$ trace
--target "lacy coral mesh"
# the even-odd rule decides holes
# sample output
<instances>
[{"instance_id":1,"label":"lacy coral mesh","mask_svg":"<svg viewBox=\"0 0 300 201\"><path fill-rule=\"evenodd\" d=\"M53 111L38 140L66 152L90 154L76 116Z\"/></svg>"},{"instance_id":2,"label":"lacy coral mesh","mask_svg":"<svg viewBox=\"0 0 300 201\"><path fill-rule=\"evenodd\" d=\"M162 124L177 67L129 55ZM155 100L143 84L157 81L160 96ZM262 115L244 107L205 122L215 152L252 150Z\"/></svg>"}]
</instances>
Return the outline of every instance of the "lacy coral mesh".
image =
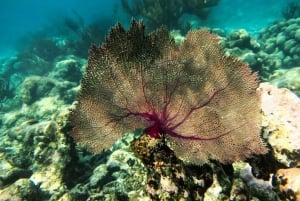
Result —
<instances>
[{"instance_id":1,"label":"lacy coral mesh","mask_svg":"<svg viewBox=\"0 0 300 201\"><path fill-rule=\"evenodd\" d=\"M259 135L260 128L259 101L256 91L258 83L257 74L252 72L248 66L231 56L225 56L219 46L218 37L205 30L189 31L183 44L176 46L165 29L160 29L148 35L144 35L144 23L133 21L129 30L124 30L120 24L112 29L104 44L100 47L93 46L90 51L86 74L82 80L81 89L76 107L71 113L71 120L73 127L72 135L77 142L96 152L110 147L124 132L131 131L137 128L145 128L145 132L154 137L164 136L168 144L178 157L186 162L200 164L204 163L211 159L218 160L223 163L239 160L243 160L253 154L265 154L266 149Z\"/></svg>"}]
</instances>

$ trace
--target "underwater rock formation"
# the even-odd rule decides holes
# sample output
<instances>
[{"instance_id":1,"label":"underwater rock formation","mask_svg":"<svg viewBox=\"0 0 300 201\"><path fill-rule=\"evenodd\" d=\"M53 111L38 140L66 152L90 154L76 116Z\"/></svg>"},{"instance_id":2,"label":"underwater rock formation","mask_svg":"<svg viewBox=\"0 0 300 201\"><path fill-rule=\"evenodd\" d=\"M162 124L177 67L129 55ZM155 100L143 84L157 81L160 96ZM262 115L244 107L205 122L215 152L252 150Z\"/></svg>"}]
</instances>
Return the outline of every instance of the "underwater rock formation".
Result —
<instances>
[{"instance_id":1,"label":"underwater rock formation","mask_svg":"<svg viewBox=\"0 0 300 201\"><path fill-rule=\"evenodd\" d=\"M145 128L144 132L155 138L163 138L171 149L175 152L176 156L188 163L202 164L212 159L225 163L244 159L254 154L262 154L267 152L259 135L259 101L255 91L258 85L257 74L251 72L250 68L232 56L224 56L219 46L218 37L205 30L192 31L188 33L185 41L181 45L176 46L165 29L160 29L146 36L143 23L132 21L131 28L127 32L119 24L111 30L109 36L101 47L92 46L86 74L82 81L82 88L78 97L78 102L76 109L72 110L70 119L73 127L72 135L76 141L94 152L109 148L122 134L136 128Z\"/></svg>"},{"instance_id":2,"label":"underwater rock formation","mask_svg":"<svg viewBox=\"0 0 300 201\"><path fill-rule=\"evenodd\" d=\"M243 29L238 29L240 30L235 30L231 32L228 36L223 36L223 41L222 41L226 54L230 54L236 56L241 60L246 63L250 66L252 70L257 71L258 71L260 77L263 76L264 71L261 71L262 65L262 59L260 58L261 46L259 42L245 30Z\"/></svg>"},{"instance_id":3,"label":"underwater rock formation","mask_svg":"<svg viewBox=\"0 0 300 201\"><path fill-rule=\"evenodd\" d=\"M292 91L299 96L300 96L300 67L293 67L295 68L283 69L285 68L281 69L275 70L273 74L269 76L269 82L278 87L279 88L287 88Z\"/></svg>"},{"instance_id":4,"label":"underwater rock formation","mask_svg":"<svg viewBox=\"0 0 300 201\"><path fill-rule=\"evenodd\" d=\"M29 105L36 101L36 100L41 98L44 96L49 96L51 93L51 91L55 86L56 85L55 80L47 78L48 77L34 76L28 76L23 82L21 88L20 94L22 102Z\"/></svg>"},{"instance_id":5,"label":"underwater rock formation","mask_svg":"<svg viewBox=\"0 0 300 201\"><path fill-rule=\"evenodd\" d=\"M55 79L50 78L41 76L28 76L22 83L19 94L21 100L23 104L30 105L36 103L44 98L51 98L56 99L59 101L61 101L57 99L65 100L64 101L70 104L73 99L75 96L75 92L72 91L73 89L76 85L76 83L70 82L66 80L61 82ZM43 108L40 109L46 109L47 107Z\"/></svg>"},{"instance_id":6,"label":"underwater rock formation","mask_svg":"<svg viewBox=\"0 0 300 201\"><path fill-rule=\"evenodd\" d=\"M59 125L54 121L44 121L40 122L32 121L26 121L21 124L10 128L11 129L5 131L4 136L1 136L0 151L1 160L0 165L1 169L0 174L0 200L7 200L3 198L6 196L11 199L19 197L20 200L56 200L57 197L66 190L63 179L64 169L70 159L69 151L70 149L70 145L66 143L66 135L59 130Z\"/></svg>"},{"instance_id":7,"label":"underwater rock formation","mask_svg":"<svg viewBox=\"0 0 300 201\"><path fill-rule=\"evenodd\" d=\"M300 105L300 100L297 96L287 89L279 89L269 84L264 83L260 85L259 90L261 94L263 119L262 118L262 123L264 134L268 139L269 144L272 146L274 154L275 159L287 167L295 167L300 165L300 160L299 162L300 154L300 115L299 111Z\"/></svg>"},{"instance_id":8,"label":"underwater rock formation","mask_svg":"<svg viewBox=\"0 0 300 201\"><path fill-rule=\"evenodd\" d=\"M82 76L82 72L86 64L86 59L82 59L71 55L64 58L60 58L54 65L54 66L53 70L49 73L49 77L56 79L54 80L63 81L67 81L72 82L78 84Z\"/></svg>"},{"instance_id":9,"label":"underwater rock formation","mask_svg":"<svg viewBox=\"0 0 300 201\"><path fill-rule=\"evenodd\" d=\"M236 56L241 60L249 65L254 71L258 71L261 80L267 82L271 82L275 84L279 87L286 87L296 92L297 90L297 77L291 73L292 77L284 75L284 72L296 67L300 65L300 44L300 18L296 18L294 19L276 21L268 27L261 31L258 37L252 36L245 30L241 29L233 31L227 35L217 34L222 36L222 44L227 54L228 53ZM278 79L275 81L271 80ZM295 87L292 83L296 85ZM286 77L279 77L284 76Z\"/></svg>"},{"instance_id":10,"label":"underwater rock formation","mask_svg":"<svg viewBox=\"0 0 300 201\"><path fill-rule=\"evenodd\" d=\"M286 197L290 200L300 200L300 168L291 168L287 169L279 169L276 173L276 181L279 185L279 188L280 190L284 195Z\"/></svg>"},{"instance_id":11,"label":"underwater rock formation","mask_svg":"<svg viewBox=\"0 0 300 201\"><path fill-rule=\"evenodd\" d=\"M235 171L240 174L239 175L239 176L246 185L249 190L249 195L250 195L248 199L253 196L253 197L257 197L261 200L268 201L278 200L278 196L277 196L275 191L273 191L273 187L270 181L266 181L262 179L259 179L254 176L252 172L253 172L251 167L248 163L244 164L243 163L241 164L235 164L236 166Z\"/></svg>"},{"instance_id":12,"label":"underwater rock formation","mask_svg":"<svg viewBox=\"0 0 300 201\"><path fill-rule=\"evenodd\" d=\"M104 164L100 164L89 182L84 184L84 191L79 191L83 188L74 188L71 197L80 192L91 198L97 199L111 198L136 199L138 193L140 199L159 200L168 200L172 198L176 200L262 200L266 201L281 200L286 200L298 194L298 190L297 182L291 178L292 173L286 172L298 172L284 165L286 163L279 157L275 157L277 163L283 163L281 167L285 170L277 168L266 174L274 174L276 178L271 177L266 180L257 178L249 163L244 163L236 162L231 165L223 166L218 163L213 161L201 166L186 165L182 163L177 159L172 151L164 144L162 139L156 139L144 134L142 136L131 134L127 134L122 136L121 140L118 140L110 150L113 153L106 155L108 158ZM277 89L267 84L261 84L259 90L263 104L259 108L263 110L262 117L272 122L273 112L265 112L275 104L279 100L285 99L286 104L283 104L279 112L286 110L287 119L291 119L298 115L298 110L289 110L289 106L293 107L294 98L284 98L287 96L296 97L291 93L277 93L276 98L267 98L276 92L267 89L282 91L287 90ZM123 191L124 187L121 184L110 193L107 188L111 182L116 182L116 177L110 178L109 175L117 175L122 171L122 167L128 167L128 163L133 165L130 167L140 172L135 174L130 171L127 172L132 175L140 176L141 171L148 176L142 179L144 186L139 189L127 191ZM274 144L274 138L268 139L273 157L278 154L274 152L284 153L288 147L293 146L292 150L297 150L298 146L297 142L289 145L288 140L283 135L275 137L282 143ZM282 127L284 122L285 126L289 126L289 121L284 120L282 121L274 121L272 125L266 125L264 120L262 125L265 132L269 129ZM94 197L88 192L88 186L95 183L100 180L98 186L106 188L95 192ZM115 159L118 154L120 159L113 169L108 170L107 167L111 165L112 155ZM127 161L125 156L132 156L132 151L136 154L137 158L131 159L132 163ZM268 166L274 167L274 163L269 163L260 162L260 166L264 168ZM288 135L297 137L298 128ZM299 161L299 155L293 155L295 156L292 162L295 166L295 161ZM265 134L266 138L271 135L272 134ZM288 184L284 181L288 178ZM129 151L129 155L124 153ZM271 181L276 179L276 183ZM94 185L92 189L97 188ZM127 182L131 182L130 178ZM127 146L131 143L130 147Z\"/></svg>"}]
</instances>

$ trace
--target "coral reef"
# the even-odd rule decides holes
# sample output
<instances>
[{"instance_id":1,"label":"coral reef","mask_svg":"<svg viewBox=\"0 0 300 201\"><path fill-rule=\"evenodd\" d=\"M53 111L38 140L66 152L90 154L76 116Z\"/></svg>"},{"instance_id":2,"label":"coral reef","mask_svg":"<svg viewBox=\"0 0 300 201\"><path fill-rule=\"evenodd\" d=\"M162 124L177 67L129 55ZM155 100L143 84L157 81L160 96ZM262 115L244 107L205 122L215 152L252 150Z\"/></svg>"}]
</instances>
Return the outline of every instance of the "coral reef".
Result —
<instances>
[{"instance_id":1,"label":"coral reef","mask_svg":"<svg viewBox=\"0 0 300 201\"><path fill-rule=\"evenodd\" d=\"M207 165L201 166L186 166L177 158L172 150L165 145L162 139L156 139L144 134L143 135L131 143L131 147L134 152L142 161L145 165L147 170L147 177L146 184L144 187L151 200L167 200L171 199L180 200L198 200L204 198L204 194L208 187L212 184L213 178L213 173L211 167Z\"/></svg>"},{"instance_id":2,"label":"coral reef","mask_svg":"<svg viewBox=\"0 0 300 201\"><path fill-rule=\"evenodd\" d=\"M299 112L300 104L300 99L294 94L290 91L286 89L279 89L269 84L261 84L259 90L261 94L263 118L262 123L264 134L268 139L269 144L272 146L275 158L287 167L294 167L300 165L299 161L300 155L300 116Z\"/></svg>"},{"instance_id":3,"label":"coral reef","mask_svg":"<svg viewBox=\"0 0 300 201\"><path fill-rule=\"evenodd\" d=\"M279 87L284 87L289 89L299 95L299 89L298 68L300 59L299 57L300 49L299 42L300 37L299 26L300 18L277 21L262 31L257 39L249 34L246 30L237 30L233 31L227 35L219 32L215 32L222 36L222 44L225 49L226 54L232 54L248 64L254 71L258 71L261 80L270 82Z\"/></svg>"},{"instance_id":4,"label":"coral reef","mask_svg":"<svg viewBox=\"0 0 300 201\"><path fill-rule=\"evenodd\" d=\"M59 75L66 77L57 78L60 68L67 69L70 63L61 58L61 60L48 62L54 63L54 67L51 66L52 71L47 77L43 76L30 76L24 77L24 81L14 90L15 96L7 99L3 104L2 110L0 114L1 123L0 132L0 155L1 159L0 168L0 200L56 200L67 190L64 179L66 174L65 169L71 158L70 151L71 144L66 134L62 132L63 128L67 125L67 115L69 114L67 109L75 98L80 75L77 75L78 80L67 81L69 76L72 76L72 72L68 74L59 73ZM80 70L86 62L74 57L72 68ZM4 61L4 69L10 66L9 62ZM21 70L17 73L25 75ZM8 74L9 78L12 75ZM15 72L10 73L15 74Z\"/></svg>"},{"instance_id":5,"label":"coral reef","mask_svg":"<svg viewBox=\"0 0 300 201\"><path fill-rule=\"evenodd\" d=\"M79 81L84 71L86 60L79 57L87 52L83 47L87 47L97 28L90 32L83 27L77 27L68 21L82 41L71 43L59 37L41 39L43 43L30 45L29 50L9 58L0 60L0 159L0 200L60 201L101 200L114 201L133 200L202 200L206 201L217 200L230 200L234 201L249 200L255 201L300 200L299 173L299 135L300 131L299 120L299 98L289 90L275 87L287 87L299 94L299 67L282 65L286 56L278 59L275 54L267 55L264 43L268 38L257 40L245 30L236 30L227 35L221 30L211 30L222 37L222 44L229 53L235 54L251 65L254 70L261 70L262 79L269 79L274 86L265 83L261 84L258 90L260 98L262 122L259 122L263 137L268 145L268 154L252 157L243 162L236 162L223 165L213 159L200 166L183 163L172 149L170 143L160 136L154 138L149 135L154 130L148 130L148 134L141 129L131 133L125 133L106 150L98 154L93 154L77 144L70 138L71 126L69 121L70 109L75 110L76 104L71 105L80 89ZM288 38L297 40L298 30L286 31L288 27L278 29ZM173 31L178 49L189 40ZM280 21L270 26L278 27L281 22L286 26L295 26L299 21ZM124 50L137 51L146 47L127 46ZM148 45L164 45L163 41L153 42ZM277 67L268 64L276 57ZM168 67L173 67L172 61L167 59ZM275 47L280 52L284 43ZM44 50L42 46L49 43L49 47ZM134 94L127 100L135 100ZM158 34L160 36L166 34L163 32ZM128 33L124 29L124 36ZM110 137L116 133L109 133ZM154 37L153 41L160 39Z\"/></svg>"},{"instance_id":6,"label":"coral reef","mask_svg":"<svg viewBox=\"0 0 300 201\"><path fill-rule=\"evenodd\" d=\"M273 192L273 187L271 183L271 179L270 181L266 181L262 179L259 179L257 178L253 175L251 166L248 164L238 164L238 165L236 169L238 170L239 176L249 189L250 195L260 198L258 199L269 201L278 200L278 196L274 190ZM238 166L240 166L242 167L238 167Z\"/></svg>"},{"instance_id":7,"label":"coral reef","mask_svg":"<svg viewBox=\"0 0 300 201\"><path fill-rule=\"evenodd\" d=\"M299 96L300 96L300 67L293 67L295 68L285 69L281 69L275 70L273 74L269 76L269 82L278 87L279 88L287 88L289 89Z\"/></svg>"},{"instance_id":8,"label":"coral reef","mask_svg":"<svg viewBox=\"0 0 300 201\"><path fill-rule=\"evenodd\" d=\"M300 200L300 168L291 168L287 169L279 169L276 173L276 181L279 185L279 188L280 190L288 200Z\"/></svg>"},{"instance_id":9,"label":"coral reef","mask_svg":"<svg viewBox=\"0 0 300 201\"><path fill-rule=\"evenodd\" d=\"M0 197L12 195L10 199L14 199L14 196L21 200L36 200L40 197L38 200L55 200L54 198L58 196L66 190L63 179L64 168L70 159L69 151L71 146L66 143L66 137L63 133L59 131L59 125L54 121L42 121L44 122L27 121L6 131L2 137L0 155L1 159L1 173L0 171L1 184Z\"/></svg>"},{"instance_id":10,"label":"coral reef","mask_svg":"<svg viewBox=\"0 0 300 201\"><path fill-rule=\"evenodd\" d=\"M66 20L64 27L54 28L50 34L48 30L43 29L35 33L26 35L22 38L18 53L16 55L1 61L0 74L0 91L1 89L0 102L5 98L13 99L14 94L11 92L15 92L23 81L29 76L42 76L54 78L62 81L79 82L82 75L82 70L85 65L86 60L80 57L86 57L88 53L88 49L92 43L100 43L104 37L104 31L102 30L110 26L108 21L104 19L96 21L89 25L85 26L77 24L70 19ZM51 34L53 32L60 32L55 35Z\"/></svg>"},{"instance_id":11,"label":"coral reef","mask_svg":"<svg viewBox=\"0 0 300 201\"><path fill-rule=\"evenodd\" d=\"M21 110L17 109L1 115L0 185L0 199L7 200L58 200L62 201L85 200L167 200L178 198L177 200L290 200L296 200L299 194L298 173L299 154L295 152L298 148L298 144L289 142L294 140L293 136L299 132L299 128L290 131L287 139L284 134L268 138L268 136L275 135L280 127L292 128L294 119L298 116L298 111L289 109L293 107L296 96L286 90L280 90L262 83L260 90L267 101L263 101L262 110L266 111L273 105L278 105L278 100L285 100L278 110L263 113L263 118L271 120L267 124L263 122L264 135L270 145L271 155L275 157L275 161L268 163L264 161L257 162L255 158L247 162L222 165L215 161L209 163L202 166L183 164L163 142L162 139L156 139L144 134L140 130L134 133L127 133L117 140L109 150L100 154L92 155L80 147L76 147L66 134L70 129L68 121L69 105L65 103L57 92L55 101L43 102L56 94L46 94ZM257 167L262 171L269 168L266 174L270 174L267 179L257 178ZM45 113L41 108L46 105L54 110ZM282 113L285 120L279 121ZM275 163L282 163L279 169ZM277 95L273 98L269 97L273 94ZM38 102L37 109L33 109ZM275 115L278 120L273 121ZM268 155L266 160L271 161ZM287 156L279 156L283 153ZM274 143L274 138L278 143Z\"/></svg>"},{"instance_id":12,"label":"coral reef","mask_svg":"<svg viewBox=\"0 0 300 201\"><path fill-rule=\"evenodd\" d=\"M255 92L257 85L257 75L250 70L248 66L242 63L233 57L223 55L219 46L217 37L204 30L189 32L185 41L180 46L176 46L169 38L168 32L164 28L145 36L143 23L133 21L129 31L125 31L119 24L111 30L110 35L101 47L92 46L86 74L82 81L82 89L79 94L78 105L72 112L70 120L74 128L72 134L76 141L94 152L98 152L109 147L122 133L137 128L145 128L144 132L155 138L162 138L167 141L169 147L175 152L176 156L188 163L202 164L212 159L225 163L237 160L243 160L253 154L264 154L266 150L259 135L259 102Z\"/></svg>"},{"instance_id":13,"label":"coral reef","mask_svg":"<svg viewBox=\"0 0 300 201\"><path fill-rule=\"evenodd\" d=\"M260 55L262 51L260 42L259 42L245 30L243 29L238 29L240 30L235 30L231 32L230 32L228 36L223 34L218 31L217 33L218 35L222 35L222 43L225 50L226 54L232 54L236 56L241 60L249 65L254 71L258 71L260 77L264 76L264 71L261 71L262 67L263 61Z\"/></svg>"},{"instance_id":14,"label":"coral reef","mask_svg":"<svg viewBox=\"0 0 300 201\"><path fill-rule=\"evenodd\" d=\"M259 40L263 41L262 46L263 53L259 56L263 59L263 70L267 74L267 73L272 74L275 70L282 69L282 68L287 69L298 66L300 65L300 22L300 18L291 18L293 19L277 21L262 31L259 36ZM264 77L268 77L267 75Z\"/></svg>"},{"instance_id":15,"label":"coral reef","mask_svg":"<svg viewBox=\"0 0 300 201\"><path fill-rule=\"evenodd\" d=\"M53 70L49 73L49 77L59 81L67 81L79 84L79 80L81 79L83 69L86 64L86 60L85 59L81 59L77 57L71 56L69 56L65 58L60 58L55 64Z\"/></svg>"},{"instance_id":16,"label":"coral reef","mask_svg":"<svg viewBox=\"0 0 300 201\"><path fill-rule=\"evenodd\" d=\"M70 200L131 200L147 198L147 194L144 189L146 182L146 168L140 159L136 157L130 148L130 142L139 135L139 132L135 133L127 133L118 140L110 150L110 152L101 155L101 159L96 162L90 175L83 181L78 181L74 187L65 193L62 197L70 197ZM87 160L86 163L93 163L92 160Z\"/></svg>"},{"instance_id":17,"label":"coral reef","mask_svg":"<svg viewBox=\"0 0 300 201\"><path fill-rule=\"evenodd\" d=\"M41 197L39 197L38 188L38 186L35 186L30 180L26 179L20 179L6 188L4 190L0 191L0 200L7 201L23 201L28 200L33 201L37 201L41 200Z\"/></svg>"},{"instance_id":18,"label":"coral reef","mask_svg":"<svg viewBox=\"0 0 300 201\"><path fill-rule=\"evenodd\" d=\"M207 17L208 13L207 8L218 4L219 0L192 0L188 1L180 0L167 1L161 0L131 0L133 1L125 0L121 0L122 6L125 11L131 16L137 17L139 16L143 17L146 22L147 26L152 30L158 28L162 25L166 26L170 29L179 28L179 25L178 25L180 17L185 13L193 14L199 17L203 18Z\"/></svg>"},{"instance_id":19,"label":"coral reef","mask_svg":"<svg viewBox=\"0 0 300 201\"><path fill-rule=\"evenodd\" d=\"M34 76L30 76L32 77L27 77L23 82L21 87L20 96L22 100L23 103L27 104L31 104L36 101L37 98L40 98L44 96L48 96L51 94L51 90L53 89L55 85L55 81L51 79L44 77Z\"/></svg>"}]
</instances>

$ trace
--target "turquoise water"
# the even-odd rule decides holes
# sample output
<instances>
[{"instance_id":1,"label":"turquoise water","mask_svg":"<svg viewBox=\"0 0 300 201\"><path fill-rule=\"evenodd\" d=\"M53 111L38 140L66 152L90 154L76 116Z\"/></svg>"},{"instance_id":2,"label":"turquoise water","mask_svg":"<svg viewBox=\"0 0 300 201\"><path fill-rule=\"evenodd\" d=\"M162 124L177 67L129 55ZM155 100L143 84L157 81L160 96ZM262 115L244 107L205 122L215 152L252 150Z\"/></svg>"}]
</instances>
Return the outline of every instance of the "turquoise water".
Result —
<instances>
[{"instance_id":1,"label":"turquoise water","mask_svg":"<svg viewBox=\"0 0 300 201\"><path fill-rule=\"evenodd\" d=\"M16 46L24 45L25 41L22 41L22 37L35 33L39 31L43 30L50 34L56 31L64 26L63 22L66 17L75 18L80 17L85 26L98 19L105 19L108 25L114 25L116 21L120 21L127 25L131 17L125 14L118 0L104 1L100 1L92 0L88 1L78 0L70 0L60 1L56 0L50 1L28 0L24 1L18 0L12 0L1 3L0 12L1 31L0 34L0 56L10 55L16 52ZM210 8L211 11L206 20L198 20L197 25L201 26L222 28L227 30L243 28L251 32L256 33L267 25L275 20L282 18L281 11L292 0L268 0L264 1L258 0L252 1L234 0L221 0L217 6Z\"/></svg>"},{"instance_id":2,"label":"turquoise water","mask_svg":"<svg viewBox=\"0 0 300 201\"><path fill-rule=\"evenodd\" d=\"M221 28L226 29L238 29L243 28L250 32L256 33L260 30L268 25L275 20L282 19L282 9L285 8L288 3L293 1L291 0L267 0L263 1L259 0L246 1L240 0L221 0L219 5L212 9L211 17L208 18L207 25Z\"/></svg>"}]
</instances>

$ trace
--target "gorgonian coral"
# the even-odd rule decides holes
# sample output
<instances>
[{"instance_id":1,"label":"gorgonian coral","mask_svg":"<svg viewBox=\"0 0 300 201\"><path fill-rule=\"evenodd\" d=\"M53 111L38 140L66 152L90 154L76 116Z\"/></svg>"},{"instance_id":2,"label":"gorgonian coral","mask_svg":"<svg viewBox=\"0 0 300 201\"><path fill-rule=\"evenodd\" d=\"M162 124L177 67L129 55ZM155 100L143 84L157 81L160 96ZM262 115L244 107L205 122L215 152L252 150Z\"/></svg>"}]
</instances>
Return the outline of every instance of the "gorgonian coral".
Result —
<instances>
[{"instance_id":1,"label":"gorgonian coral","mask_svg":"<svg viewBox=\"0 0 300 201\"><path fill-rule=\"evenodd\" d=\"M132 21L131 28L127 31L119 24L111 30L109 36L101 47L92 46L85 75L81 84L81 89L76 107L71 114L71 122L74 127L72 133L74 139L94 152L107 148L125 132L138 128L145 128L144 132L155 138L163 138L177 156L187 162L201 164L210 159L216 159L223 163L244 159L252 155L265 153L266 149L259 135L259 101L256 91L258 82L256 73L252 73L249 67L233 57L224 55L220 49L218 37L205 30L190 31L181 45L177 46L169 36L168 31L162 28L148 35L143 32L145 28L142 22Z\"/></svg>"}]
</instances>

